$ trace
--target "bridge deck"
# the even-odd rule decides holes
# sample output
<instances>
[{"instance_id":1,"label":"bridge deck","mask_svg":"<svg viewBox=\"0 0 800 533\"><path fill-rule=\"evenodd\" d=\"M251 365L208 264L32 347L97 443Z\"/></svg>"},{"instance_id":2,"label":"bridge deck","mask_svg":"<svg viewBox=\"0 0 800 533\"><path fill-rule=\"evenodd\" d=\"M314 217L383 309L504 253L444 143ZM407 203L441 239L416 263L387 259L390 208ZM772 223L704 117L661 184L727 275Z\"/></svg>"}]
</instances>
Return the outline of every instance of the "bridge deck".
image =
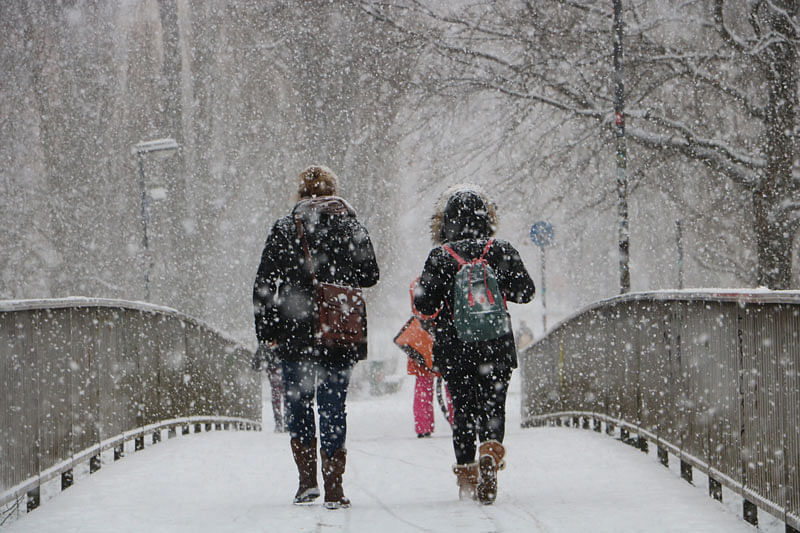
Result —
<instances>
[{"instance_id":1,"label":"bridge deck","mask_svg":"<svg viewBox=\"0 0 800 533\"><path fill-rule=\"evenodd\" d=\"M123 461L105 465L98 473L77 479L74 486L43 503L42 507L5 528L8 532L205 531L339 531L384 533L414 531L447 532L621 532L756 532L738 516L740 502L726 492L727 504L720 504L707 497L706 479L695 479L696 487L681 480L674 464L669 470L659 464L653 451L648 455L596 432L565 428L520 429L519 424L519 396L512 382L507 438L508 468L500 473L498 501L492 507L457 501L457 487L449 469L453 459L448 428L437 411L438 430L431 439L416 439L411 416L412 382L408 379L399 393L377 398L351 398L349 405L349 458L344 487L353 504L351 510L327 511L320 505L299 508L289 503L297 485L286 434L223 431L177 437L135 453L130 449ZM763 513L761 530L782 531L782 524Z\"/></svg>"}]
</instances>

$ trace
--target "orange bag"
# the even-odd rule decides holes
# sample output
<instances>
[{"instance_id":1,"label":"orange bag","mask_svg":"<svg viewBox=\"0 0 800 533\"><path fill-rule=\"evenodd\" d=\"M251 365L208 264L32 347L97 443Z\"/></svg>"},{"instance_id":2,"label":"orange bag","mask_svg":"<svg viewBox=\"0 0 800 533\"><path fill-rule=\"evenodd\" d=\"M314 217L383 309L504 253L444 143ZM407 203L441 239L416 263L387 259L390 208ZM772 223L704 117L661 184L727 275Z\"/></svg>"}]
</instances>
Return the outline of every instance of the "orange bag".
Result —
<instances>
[{"instance_id":1,"label":"orange bag","mask_svg":"<svg viewBox=\"0 0 800 533\"><path fill-rule=\"evenodd\" d=\"M427 375L431 373L438 375L433 369L433 349L434 337L425 327L423 321L430 321L438 317L438 312L432 315L424 315L417 310L414 305L414 290L420 278L415 278L410 285L411 308L413 315L404 325L393 341L409 356L408 373L412 375Z\"/></svg>"},{"instance_id":2,"label":"orange bag","mask_svg":"<svg viewBox=\"0 0 800 533\"><path fill-rule=\"evenodd\" d=\"M394 339L395 344L399 346L409 357L413 361L426 369L431 372L433 364L432 358L433 344L433 337L423 326L420 320L413 315L404 325L401 330Z\"/></svg>"}]
</instances>

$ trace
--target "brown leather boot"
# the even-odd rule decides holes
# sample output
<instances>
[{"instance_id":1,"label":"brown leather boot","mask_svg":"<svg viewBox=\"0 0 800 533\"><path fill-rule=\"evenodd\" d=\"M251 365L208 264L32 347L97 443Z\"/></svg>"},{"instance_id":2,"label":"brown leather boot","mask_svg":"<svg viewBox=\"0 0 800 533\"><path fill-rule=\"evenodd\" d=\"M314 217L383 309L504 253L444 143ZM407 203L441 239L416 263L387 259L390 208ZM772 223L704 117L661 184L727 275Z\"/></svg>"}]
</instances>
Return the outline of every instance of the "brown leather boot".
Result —
<instances>
[{"instance_id":1,"label":"brown leather boot","mask_svg":"<svg viewBox=\"0 0 800 533\"><path fill-rule=\"evenodd\" d=\"M457 464L453 466L453 471L457 477L457 482L459 489L459 500L476 500L476 488L479 476L478 467L478 462L473 463L465 464L461 465Z\"/></svg>"},{"instance_id":2,"label":"brown leather boot","mask_svg":"<svg viewBox=\"0 0 800 533\"><path fill-rule=\"evenodd\" d=\"M321 495L317 482L317 467L316 440L315 438L309 446L304 446L299 439L291 439L291 446L294 459L298 469L299 477L299 487L292 503L300 505L310 503Z\"/></svg>"},{"instance_id":3,"label":"brown leather boot","mask_svg":"<svg viewBox=\"0 0 800 533\"><path fill-rule=\"evenodd\" d=\"M350 500L343 494L342 477L345 470L346 460L346 449L341 448L334 453L332 457L328 457L325 451L321 451L322 469L323 480L325 492L324 504L327 509L349 508L351 504Z\"/></svg>"},{"instance_id":4,"label":"brown leather boot","mask_svg":"<svg viewBox=\"0 0 800 533\"><path fill-rule=\"evenodd\" d=\"M479 449L479 472L478 483L476 489L477 499L482 503L487 505L491 504L495 501L497 493L497 471L505 467L504 457L505 455L505 449L501 443L495 440L490 440L480 444Z\"/></svg>"}]
</instances>

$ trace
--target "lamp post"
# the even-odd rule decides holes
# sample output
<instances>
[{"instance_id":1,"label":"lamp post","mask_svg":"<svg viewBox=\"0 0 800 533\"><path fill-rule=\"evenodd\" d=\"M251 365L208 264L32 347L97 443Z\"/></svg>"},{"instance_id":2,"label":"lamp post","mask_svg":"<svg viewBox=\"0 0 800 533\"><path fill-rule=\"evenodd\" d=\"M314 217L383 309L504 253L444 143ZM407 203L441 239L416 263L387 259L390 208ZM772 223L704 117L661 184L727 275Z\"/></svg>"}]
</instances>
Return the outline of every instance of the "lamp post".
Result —
<instances>
[{"instance_id":1,"label":"lamp post","mask_svg":"<svg viewBox=\"0 0 800 533\"><path fill-rule=\"evenodd\" d=\"M152 260L149 248L147 231L149 219L149 198L147 193L145 184L144 161L145 155L152 153L159 155L166 156L170 155L179 148L178 142L171 138L164 138L148 141L143 141L138 143L132 148L131 153L137 155L138 171L138 178L141 202L141 222L143 235L142 240L142 246L144 251L143 262L145 289L145 301L150 301L150 272L152 265Z\"/></svg>"}]
</instances>

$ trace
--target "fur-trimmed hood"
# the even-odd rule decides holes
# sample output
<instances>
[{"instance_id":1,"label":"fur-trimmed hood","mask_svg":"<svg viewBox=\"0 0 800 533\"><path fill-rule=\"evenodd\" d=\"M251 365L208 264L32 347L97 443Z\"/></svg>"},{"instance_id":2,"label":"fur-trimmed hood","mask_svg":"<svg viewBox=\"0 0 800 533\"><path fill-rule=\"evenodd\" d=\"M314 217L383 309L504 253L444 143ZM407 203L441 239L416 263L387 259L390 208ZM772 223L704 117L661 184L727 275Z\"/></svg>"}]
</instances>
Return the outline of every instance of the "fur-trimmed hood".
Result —
<instances>
[{"instance_id":1,"label":"fur-trimmed hood","mask_svg":"<svg viewBox=\"0 0 800 533\"><path fill-rule=\"evenodd\" d=\"M468 238L487 238L493 236L496 231L498 220L495 205L478 185L460 184L448 188L442 195L436 205L434 213L431 219L431 238L437 244Z\"/></svg>"}]
</instances>

